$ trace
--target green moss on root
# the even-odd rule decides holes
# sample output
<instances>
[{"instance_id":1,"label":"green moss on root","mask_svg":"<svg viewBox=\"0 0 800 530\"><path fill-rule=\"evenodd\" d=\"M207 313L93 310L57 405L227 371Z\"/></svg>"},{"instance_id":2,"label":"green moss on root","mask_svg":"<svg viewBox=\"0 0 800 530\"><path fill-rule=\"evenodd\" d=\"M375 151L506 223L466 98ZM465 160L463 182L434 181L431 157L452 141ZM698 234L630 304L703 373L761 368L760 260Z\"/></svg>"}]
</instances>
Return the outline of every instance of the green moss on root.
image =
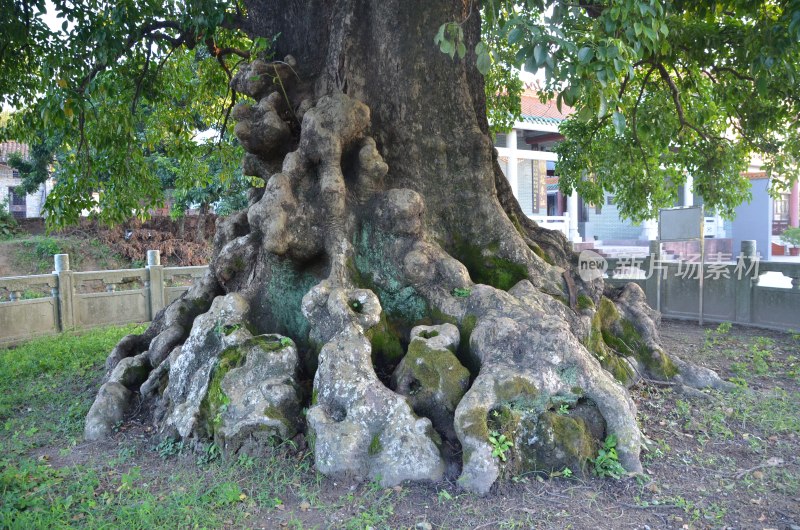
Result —
<instances>
[{"instance_id":1,"label":"green moss on root","mask_svg":"<svg viewBox=\"0 0 800 530\"><path fill-rule=\"evenodd\" d=\"M498 249L497 245L492 245L487 248L488 252L484 255L484 249L463 241L455 243L454 256L461 261L469 272L471 278L474 282L489 285L502 290L508 290L521 280L527 279L528 275L526 267L508 260L498 257L496 253Z\"/></svg>"},{"instance_id":2,"label":"green moss on root","mask_svg":"<svg viewBox=\"0 0 800 530\"><path fill-rule=\"evenodd\" d=\"M265 334L253 338L249 343L265 351L277 351L293 344L291 339L285 340L288 338L272 334Z\"/></svg>"},{"instance_id":3,"label":"green moss on root","mask_svg":"<svg viewBox=\"0 0 800 530\"><path fill-rule=\"evenodd\" d=\"M613 374L617 380L625 384L632 380L634 374L632 369L619 355L634 357L646 367L649 373L656 377L667 379L674 377L678 372L677 368L668 356L660 350L651 350L646 344L632 322L623 318L612 301L603 296L592 320L592 326L587 345L589 349L600 361L604 368Z\"/></svg>"},{"instance_id":4,"label":"green moss on root","mask_svg":"<svg viewBox=\"0 0 800 530\"><path fill-rule=\"evenodd\" d=\"M460 416L459 420L460 428L466 436L472 437L478 440L488 440L490 432L487 422L487 418L488 410L483 408L474 408ZM465 463L468 459L468 455L466 450L462 458Z\"/></svg>"},{"instance_id":5,"label":"green moss on root","mask_svg":"<svg viewBox=\"0 0 800 530\"><path fill-rule=\"evenodd\" d=\"M518 449L522 458L522 466L524 471L543 471L547 472L560 471L567 467L576 472L585 472L588 463L596 453L598 442L593 438L585 421L581 418L549 412L545 412L535 419L527 419L520 425L524 438L536 438L536 444L522 444Z\"/></svg>"},{"instance_id":6,"label":"green moss on root","mask_svg":"<svg viewBox=\"0 0 800 530\"><path fill-rule=\"evenodd\" d=\"M357 286L372 290L379 298L383 311L387 314L387 318L409 324L425 319L429 314L429 306L423 297L417 292L415 288L404 281L405 274L398 268L398 264L385 253L390 247L396 237L381 230L369 223L364 223L354 237L355 258L347 264L354 282Z\"/></svg>"},{"instance_id":7,"label":"green moss on root","mask_svg":"<svg viewBox=\"0 0 800 530\"><path fill-rule=\"evenodd\" d=\"M537 244L534 243L529 245L532 251L539 257L547 263L554 266L554 262L550 256L546 254L544 250Z\"/></svg>"},{"instance_id":8,"label":"green moss on root","mask_svg":"<svg viewBox=\"0 0 800 530\"><path fill-rule=\"evenodd\" d=\"M369 455L374 456L378 454L382 451L382 444L381 446L379 435L375 434L372 438L368 451Z\"/></svg>"},{"instance_id":9,"label":"green moss on root","mask_svg":"<svg viewBox=\"0 0 800 530\"><path fill-rule=\"evenodd\" d=\"M634 378L634 372L630 365L610 348L606 341L608 331L620 317L616 308L610 300L603 297L593 317L590 333L586 344L587 348L599 361L604 369L612 374L616 380L625 385L629 384Z\"/></svg>"},{"instance_id":10,"label":"green moss on root","mask_svg":"<svg viewBox=\"0 0 800 530\"><path fill-rule=\"evenodd\" d=\"M388 322L386 318L386 314L382 312L379 323L371 328L366 333L366 337L370 340L372 351L372 357L374 362L378 364L396 364L404 355L404 349L401 340L401 333Z\"/></svg>"},{"instance_id":11,"label":"green moss on root","mask_svg":"<svg viewBox=\"0 0 800 530\"><path fill-rule=\"evenodd\" d=\"M539 394L538 389L529 381L522 377L516 377L503 381L502 384L496 384L494 389L495 393L499 400L507 402L514 402L522 400L534 400Z\"/></svg>"},{"instance_id":12,"label":"green moss on root","mask_svg":"<svg viewBox=\"0 0 800 530\"><path fill-rule=\"evenodd\" d=\"M290 421L280 409L272 405L268 405L263 411L263 415L268 418L283 423L286 427L288 433L292 433L296 432L297 426ZM278 434L279 430L275 432Z\"/></svg>"},{"instance_id":13,"label":"green moss on root","mask_svg":"<svg viewBox=\"0 0 800 530\"><path fill-rule=\"evenodd\" d=\"M649 373L659 378L665 379L669 379L678 374L678 369L667 355L662 350L653 350L648 348L633 324L629 320L622 319L620 324L622 329L621 337L616 336L610 340L617 339L618 342L623 342L628 349L647 369Z\"/></svg>"},{"instance_id":14,"label":"green moss on root","mask_svg":"<svg viewBox=\"0 0 800 530\"><path fill-rule=\"evenodd\" d=\"M577 308L580 310L592 309L595 307L594 303L591 298L584 294L580 294L577 299Z\"/></svg>"},{"instance_id":15,"label":"green moss on root","mask_svg":"<svg viewBox=\"0 0 800 530\"><path fill-rule=\"evenodd\" d=\"M208 435L213 437L221 424L222 415L230 401L221 386L222 380L229 371L242 365L246 360L246 355L241 347L230 347L220 354L218 363L211 372L207 393L201 402L200 411L201 422L205 424Z\"/></svg>"},{"instance_id":16,"label":"green moss on root","mask_svg":"<svg viewBox=\"0 0 800 530\"><path fill-rule=\"evenodd\" d=\"M454 354L448 349L431 349L424 339L417 338L410 343L403 365L420 384L422 389L426 392L434 394L438 393L447 399L453 411L465 393L468 386L470 375L469 371L460 364Z\"/></svg>"}]
</instances>

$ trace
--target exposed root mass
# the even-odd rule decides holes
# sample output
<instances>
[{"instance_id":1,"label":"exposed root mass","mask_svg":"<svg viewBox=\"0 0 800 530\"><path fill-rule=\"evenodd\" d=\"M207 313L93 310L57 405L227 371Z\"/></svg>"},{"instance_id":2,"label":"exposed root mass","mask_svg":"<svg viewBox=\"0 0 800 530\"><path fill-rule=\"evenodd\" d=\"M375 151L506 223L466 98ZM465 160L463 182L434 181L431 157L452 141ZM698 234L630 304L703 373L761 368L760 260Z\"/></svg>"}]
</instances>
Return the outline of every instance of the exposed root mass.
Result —
<instances>
[{"instance_id":1,"label":"exposed root mass","mask_svg":"<svg viewBox=\"0 0 800 530\"><path fill-rule=\"evenodd\" d=\"M233 83L257 102L236 108L236 132L248 152L243 168L266 182L265 189L252 191L250 208L219 224L211 273L157 317L145 334L125 338L108 358L109 376L87 418L86 437L96 439L109 435L139 393L163 436L214 441L228 453L253 452L276 439L289 439L303 430L313 446L317 467L323 473L379 478L385 486L408 480L439 480L448 469L460 473L459 484L483 495L505 471L583 470L605 437L614 434L620 461L628 472L639 473L642 437L626 387L641 378L674 380L693 386L719 386L717 375L670 356L659 347L655 316L637 285L603 295L601 281L586 285L571 274L569 249L563 237L502 217L486 219L488 240L445 237L426 228L426 198L413 189L388 186L389 169L370 133L370 109L341 91L314 99L287 66L294 62L289 58L279 63L254 62ZM500 457L490 438L496 431L514 442ZM490 143L479 143L478 160L491 160ZM490 197L495 212L504 212L496 195ZM383 381L376 375L375 364L387 373Z\"/></svg>"}]
</instances>

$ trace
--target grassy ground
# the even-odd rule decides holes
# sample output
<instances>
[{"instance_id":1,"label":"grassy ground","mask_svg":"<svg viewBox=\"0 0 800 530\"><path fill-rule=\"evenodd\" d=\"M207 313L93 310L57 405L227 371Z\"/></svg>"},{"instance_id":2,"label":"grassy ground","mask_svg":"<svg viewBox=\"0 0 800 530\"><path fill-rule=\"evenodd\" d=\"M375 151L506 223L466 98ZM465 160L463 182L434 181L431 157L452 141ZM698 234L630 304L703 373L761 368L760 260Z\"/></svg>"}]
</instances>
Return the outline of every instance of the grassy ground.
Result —
<instances>
[{"instance_id":1,"label":"grassy ground","mask_svg":"<svg viewBox=\"0 0 800 530\"><path fill-rule=\"evenodd\" d=\"M98 386L105 357L118 339L136 328L110 328L37 340L0 354L0 526L12 528L348 528L645 528L784 528L800 522L800 336L732 327L700 328L695 325L666 322L662 328L664 345L672 352L711 367L739 384L735 392L683 395L664 385L638 385L631 392L639 407L641 424L653 447L644 456L647 478L611 480L532 476L508 476L484 499L465 493L449 481L384 489L374 483L324 478L315 472L312 458L301 440L271 449L263 458L222 459L213 445L195 452L177 443L157 443L147 422L134 418L120 425L114 440L91 444L81 441L83 421Z\"/></svg>"}]
</instances>

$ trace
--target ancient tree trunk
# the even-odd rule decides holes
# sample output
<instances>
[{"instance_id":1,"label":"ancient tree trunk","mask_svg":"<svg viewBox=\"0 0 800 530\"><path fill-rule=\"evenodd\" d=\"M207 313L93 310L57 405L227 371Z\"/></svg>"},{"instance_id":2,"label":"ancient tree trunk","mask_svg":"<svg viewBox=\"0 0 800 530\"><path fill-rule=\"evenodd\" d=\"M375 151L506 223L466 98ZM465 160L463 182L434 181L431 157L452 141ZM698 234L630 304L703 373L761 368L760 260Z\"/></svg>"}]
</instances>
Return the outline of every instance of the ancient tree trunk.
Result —
<instances>
[{"instance_id":1,"label":"ancient tree trunk","mask_svg":"<svg viewBox=\"0 0 800 530\"><path fill-rule=\"evenodd\" d=\"M480 35L477 6L462 2L390 0L277 2L250 0L248 21L253 34L277 38L276 61L256 60L240 70L232 85L254 101L236 107L236 133L246 150L244 172L264 178L267 188L251 191L250 208L218 223L210 274L161 314L143 335L124 338L108 359L109 377L87 419L86 437L105 437L138 393L163 435L216 442L228 452L256 451L271 438L290 438L302 431L312 441L317 465L322 473L380 477L383 483L441 478L444 472L458 474L463 487L484 494L504 470L584 469L603 437L615 434L620 461L631 473L640 471L641 436L626 388L643 376L700 385L719 384L713 373L692 367L661 351L653 314L635 284L617 292L605 290L601 279L587 284L574 274L574 257L562 235L539 228L523 215L497 165L487 127L482 82L471 55L456 61L438 52L432 40L440 23L462 19L470 51ZM515 445L500 455L490 440L493 430L506 435Z\"/></svg>"}]
</instances>

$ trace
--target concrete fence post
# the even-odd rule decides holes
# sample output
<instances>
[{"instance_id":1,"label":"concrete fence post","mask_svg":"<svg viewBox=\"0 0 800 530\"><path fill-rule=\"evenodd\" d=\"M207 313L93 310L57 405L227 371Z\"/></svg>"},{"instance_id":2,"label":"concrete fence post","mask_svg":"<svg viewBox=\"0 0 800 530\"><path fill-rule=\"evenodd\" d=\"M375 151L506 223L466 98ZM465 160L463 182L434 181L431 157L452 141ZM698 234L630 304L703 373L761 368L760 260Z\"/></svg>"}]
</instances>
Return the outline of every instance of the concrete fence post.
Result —
<instances>
[{"instance_id":1,"label":"concrete fence post","mask_svg":"<svg viewBox=\"0 0 800 530\"><path fill-rule=\"evenodd\" d=\"M650 306L655 308L660 311L660 295L659 282L661 278L660 262L661 258L661 242L658 240L651 240L649 243L649 253L648 257L643 265L645 272L653 272L645 279L645 294Z\"/></svg>"},{"instance_id":2,"label":"concrete fence post","mask_svg":"<svg viewBox=\"0 0 800 530\"><path fill-rule=\"evenodd\" d=\"M742 263L745 267L744 271L734 273L732 280L735 286L735 321L742 323L749 323L752 317L751 313L752 303L752 292L753 288L758 282L758 277L753 278L746 273L752 263L757 257L757 242L754 240L743 240L741 243L741 249Z\"/></svg>"},{"instance_id":3,"label":"concrete fence post","mask_svg":"<svg viewBox=\"0 0 800 530\"><path fill-rule=\"evenodd\" d=\"M154 319L156 314L165 307L165 300L164 277L163 267L160 262L160 254L159 250L147 250L147 259L148 281L146 282L149 294L150 316L150 320Z\"/></svg>"},{"instance_id":4,"label":"concrete fence post","mask_svg":"<svg viewBox=\"0 0 800 530\"><path fill-rule=\"evenodd\" d=\"M69 254L58 254L54 255L54 269L53 274L57 275L58 293L59 323L58 321L60 331L66 331L75 329L74 294L73 271L70 271Z\"/></svg>"}]
</instances>

